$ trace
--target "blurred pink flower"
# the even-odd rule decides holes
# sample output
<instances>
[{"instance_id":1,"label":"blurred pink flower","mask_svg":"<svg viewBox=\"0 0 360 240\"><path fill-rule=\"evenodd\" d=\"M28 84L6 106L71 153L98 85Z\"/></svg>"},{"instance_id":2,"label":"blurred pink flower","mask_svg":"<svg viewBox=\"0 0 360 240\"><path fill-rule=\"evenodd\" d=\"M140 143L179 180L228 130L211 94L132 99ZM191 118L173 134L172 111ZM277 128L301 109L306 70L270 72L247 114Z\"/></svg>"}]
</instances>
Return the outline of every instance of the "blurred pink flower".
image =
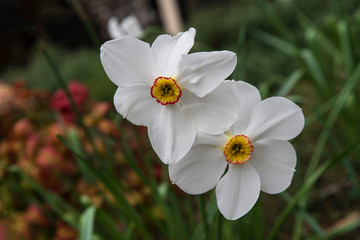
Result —
<instances>
[{"instance_id":1,"label":"blurred pink flower","mask_svg":"<svg viewBox=\"0 0 360 240\"><path fill-rule=\"evenodd\" d=\"M29 157L35 156L34 155L36 151L39 146L40 142L40 137L38 133L32 132L26 140L25 145L25 155Z\"/></svg>"},{"instance_id":2,"label":"blurred pink flower","mask_svg":"<svg viewBox=\"0 0 360 240\"><path fill-rule=\"evenodd\" d=\"M45 146L41 149L36 157L35 161L37 165L41 168L41 172L52 170L69 174L76 172L76 165L73 161L68 161L61 152L60 152L54 147L50 145L46 145L48 146Z\"/></svg>"},{"instance_id":3,"label":"blurred pink flower","mask_svg":"<svg viewBox=\"0 0 360 240\"><path fill-rule=\"evenodd\" d=\"M98 102L94 103L92 107L92 111L96 116L100 117L104 117L107 112L108 112L111 107L110 103L108 102Z\"/></svg>"},{"instance_id":4,"label":"blurred pink flower","mask_svg":"<svg viewBox=\"0 0 360 240\"><path fill-rule=\"evenodd\" d=\"M54 94L51 101L51 106L53 110L60 112L65 122L70 123L68 122L72 122L75 120L76 116L72 109L71 108L70 102L66 95L65 91L61 89L62 90L57 90ZM81 111L84 105L88 99L88 90L86 86L78 82L74 81L69 83L68 87L74 101L74 102L79 109Z\"/></svg>"},{"instance_id":5,"label":"blurred pink flower","mask_svg":"<svg viewBox=\"0 0 360 240\"><path fill-rule=\"evenodd\" d=\"M34 130L34 126L33 125L29 119L24 118L19 120L14 124L12 131L13 136L16 138L22 139L26 139L33 131Z\"/></svg>"},{"instance_id":6,"label":"blurred pink flower","mask_svg":"<svg viewBox=\"0 0 360 240\"><path fill-rule=\"evenodd\" d=\"M43 212L39 206L35 204L30 204L27 209L25 215L25 219L27 223L27 224L31 224L39 226L47 226L49 225L49 221L45 216Z\"/></svg>"},{"instance_id":7,"label":"blurred pink flower","mask_svg":"<svg viewBox=\"0 0 360 240\"><path fill-rule=\"evenodd\" d=\"M46 146L42 148L38 154L35 161L36 161L37 165L44 168L49 168L54 169L61 168L63 160L61 155L54 147L50 146Z\"/></svg>"},{"instance_id":8,"label":"blurred pink flower","mask_svg":"<svg viewBox=\"0 0 360 240\"><path fill-rule=\"evenodd\" d=\"M98 122L102 120L111 107L110 103L106 102L96 102L92 104L90 110L89 108L89 112L84 118L84 122L86 126L91 127L95 126Z\"/></svg>"}]
</instances>

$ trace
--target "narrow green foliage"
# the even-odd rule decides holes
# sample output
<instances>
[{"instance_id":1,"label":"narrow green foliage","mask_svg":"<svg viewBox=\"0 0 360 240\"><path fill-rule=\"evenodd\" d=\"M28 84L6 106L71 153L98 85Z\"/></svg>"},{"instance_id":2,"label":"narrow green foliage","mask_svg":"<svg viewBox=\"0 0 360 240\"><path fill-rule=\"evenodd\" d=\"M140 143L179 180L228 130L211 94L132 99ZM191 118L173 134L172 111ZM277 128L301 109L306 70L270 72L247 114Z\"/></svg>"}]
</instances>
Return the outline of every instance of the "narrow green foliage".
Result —
<instances>
[{"instance_id":1,"label":"narrow green foliage","mask_svg":"<svg viewBox=\"0 0 360 240\"><path fill-rule=\"evenodd\" d=\"M82 144L81 143L78 139L77 133L75 130L71 129L67 132L67 139L69 139L69 143L73 148L75 152L83 158L86 158L82 148ZM81 158L76 157L77 162L80 169L84 177L87 182L94 182L94 179L91 173L84 162L80 159Z\"/></svg>"},{"instance_id":2,"label":"narrow green foliage","mask_svg":"<svg viewBox=\"0 0 360 240\"><path fill-rule=\"evenodd\" d=\"M233 76L234 74L234 79L243 80L244 80L245 76L247 63L246 62L246 54L247 56L246 47L246 27L241 27L239 30L238 40L237 47L238 45L237 54L238 59L237 64L237 68L236 66Z\"/></svg>"},{"instance_id":3,"label":"narrow green foliage","mask_svg":"<svg viewBox=\"0 0 360 240\"><path fill-rule=\"evenodd\" d=\"M308 193L311 188L322 175L329 168L336 163L349 156L355 151L358 151L360 147L360 141L355 142L350 144L344 148L340 151L333 157L329 159L325 162L315 171L307 178L301 188L298 190L293 198L279 215L276 220L274 224L266 238L266 240L275 239L279 232L281 227L289 215L294 209L300 200Z\"/></svg>"},{"instance_id":4,"label":"narrow green foliage","mask_svg":"<svg viewBox=\"0 0 360 240\"><path fill-rule=\"evenodd\" d=\"M94 46L98 48L101 44L101 42L93 25L86 11L81 2L82 1L76 0L69 0L69 1L72 5L75 11L78 15L84 27L84 28L87 32L89 37L93 43Z\"/></svg>"},{"instance_id":5,"label":"narrow green foliage","mask_svg":"<svg viewBox=\"0 0 360 240\"><path fill-rule=\"evenodd\" d=\"M78 153L68 144L64 138L60 137L58 138L70 149L71 149L76 156L77 157L82 160L91 172L100 182L104 184L107 189L112 195L118 203L118 206L127 217L136 223L137 228L142 234L144 239L150 239L150 236L143 223L142 219L125 198L120 190L121 188L119 184L117 184L117 180L113 177L97 169L93 166L85 159Z\"/></svg>"},{"instance_id":6,"label":"narrow green foliage","mask_svg":"<svg viewBox=\"0 0 360 240\"><path fill-rule=\"evenodd\" d=\"M93 230L94 220L96 209L94 206L90 206L81 214L79 222L79 230L80 236L79 240L91 240L92 238Z\"/></svg>"},{"instance_id":7,"label":"narrow green foliage","mask_svg":"<svg viewBox=\"0 0 360 240\"><path fill-rule=\"evenodd\" d=\"M350 40L349 37L348 23L344 20L340 20L337 24L337 31L339 36L341 48L343 55L344 60L348 74L350 74L353 70L354 66L353 57Z\"/></svg>"},{"instance_id":8,"label":"narrow green foliage","mask_svg":"<svg viewBox=\"0 0 360 240\"><path fill-rule=\"evenodd\" d=\"M289 55L289 56L296 57L299 53L299 51L296 46L289 42L278 37L260 30L255 30L253 34L254 34L254 37L272 46Z\"/></svg>"},{"instance_id":9,"label":"narrow green foliage","mask_svg":"<svg viewBox=\"0 0 360 240\"><path fill-rule=\"evenodd\" d=\"M76 227L79 215L79 212L69 204L56 194L46 190L38 183L33 179L27 175L23 172L18 170L18 169L13 168L13 169L15 173L20 175L20 177L27 181L27 182L40 196L43 200L44 202L48 203L52 210L60 217L71 226Z\"/></svg>"},{"instance_id":10,"label":"narrow green foliage","mask_svg":"<svg viewBox=\"0 0 360 240\"><path fill-rule=\"evenodd\" d=\"M303 49L300 53L301 57L303 60L306 66L309 71L314 82L319 91L321 92L325 91L329 89L326 79L325 75L320 65L313 52L309 49Z\"/></svg>"},{"instance_id":11,"label":"narrow green foliage","mask_svg":"<svg viewBox=\"0 0 360 240\"><path fill-rule=\"evenodd\" d=\"M309 176L313 172L316 167L322 153L322 150L329 136L330 136L331 130L337 119L339 115L341 110L346 102L347 99L351 92L354 88L356 84L360 81L360 63L356 69L347 82L342 90L338 95L333 105L333 107L329 117L325 124L324 128L316 144L314 153L310 161L307 172Z\"/></svg>"},{"instance_id":12,"label":"narrow green foliage","mask_svg":"<svg viewBox=\"0 0 360 240\"><path fill-rule=\"evenodd\" d=\"M113 239L120 240L124 239L124 235L120 232L118 227L114 221L114 220L108 213L101 209L97 209L95 219L96 223L95 227L97 230L97 232L104 231L106 232L101 236L108 236L109 239Z\"/></svg>"},{"instance_id":13,"label":"narrow green foliage","mask_svg":"<svg viewBox=\"0 0 360 240\"><path fill-rule=\"evenodd\" d=\"M258 0L256 1L260 9L263 11L265 15L269 20L278 32L279 35L283 38L292 43L295 43L296 41L291 33L288 28L286 24L279 16L272 6L266 1L262 0Z\"/></svg>"},{"instance_id":14,"label":"narrow green foliage","mask_svg":"<svg viewBox=\"0 0 360 240\"><path fill-rule=\"evenodd\" d=\"M205 207L204 198L200 196L199 198L198 196L198 202L201 214L202 220L203 230L204 228L205 239L208 239L210 235L209 230L209 226L207 220L206 211Z\"/></svg>"},{"instance_id":15,"label":"narrow green foliage","mask_svg":"<svg viewBox=\"0 0 360 240\"><path fill-rule=\"evenodd\" d=\"M342 10L341 4L340 4L339 0L331 0L330 3L333 11L337 17L341 17L343 13Z\"/></svg>"},{"instance_id":16,"label":"narrow green foliage","mask_svg":"<svg viewBox=\"0 0 360 240\"><path fill-rule=\"evenodd\" d=\"M278 90L277 95L282 96L284 96L290 93L296 85L301 78L302 78L304 74L303 70L299 69L297 70L295 70L285 81L282 85L282 87Z\"/></svg>"},{"instance_id":17,"label":"narrow green foliage","mask_svg":"<svg viewBox=\"0 0 360 240\"><path fill-rule=\"evenodd\" d=\"M324 231L319 222L315 219L304 209L296 209L296 214L301 216L311 228L318 236L320 236L324 237L325 235ZM283 192L281 195L289 202L291 202L293 199L287 192Z\"/></svg>"}]
</instances>

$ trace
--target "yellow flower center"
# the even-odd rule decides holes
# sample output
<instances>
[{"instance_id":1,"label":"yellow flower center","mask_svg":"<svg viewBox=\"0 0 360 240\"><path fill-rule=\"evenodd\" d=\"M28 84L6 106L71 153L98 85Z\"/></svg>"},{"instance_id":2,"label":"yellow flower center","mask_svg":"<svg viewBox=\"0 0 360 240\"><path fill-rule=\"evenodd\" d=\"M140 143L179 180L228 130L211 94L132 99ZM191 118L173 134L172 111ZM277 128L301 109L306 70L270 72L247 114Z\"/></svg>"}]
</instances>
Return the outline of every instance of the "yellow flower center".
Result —
<instances>
[{"instance_id":1,"label":"yellow flower center","mask_svg":"<svg viewBox=\"0 0 360 240\"><path fill-rule=\"evenodd\" d=\"M250 141L248 137L244 135L237 135L228 140L227 144L225 145L224 152L225 160L230 163L233 164L242 164L246 162L250 159L254 148Z\"/></svg>"},{"instance_id":2,"label":"yellow flower center","mask_svg":"<svg viewBox=\"0 0 360 240\"><path fill-rule=\"evenodd\" d=\"M179 87L174 79L170 77L159 77L157 78L156 78L151 88L151 96L156 99L157 102L163 105L171 104L175 104L179 99L182 93L181 89Z\"/></svg>"}]
</instances>

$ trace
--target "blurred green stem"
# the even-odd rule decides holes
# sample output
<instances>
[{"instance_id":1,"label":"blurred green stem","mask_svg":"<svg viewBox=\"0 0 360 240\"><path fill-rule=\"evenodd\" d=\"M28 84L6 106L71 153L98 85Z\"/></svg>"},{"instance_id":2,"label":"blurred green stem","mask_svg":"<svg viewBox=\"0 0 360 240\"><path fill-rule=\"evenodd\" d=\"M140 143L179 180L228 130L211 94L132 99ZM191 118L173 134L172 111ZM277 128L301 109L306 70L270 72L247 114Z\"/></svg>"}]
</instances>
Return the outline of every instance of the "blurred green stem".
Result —
<instances>
[{"instance_id":1,"label":"blurred green stem","mask_svg":"<svg viewBox=\"0 0 360 240\"><path fill-rule=\"evenodd\" d=\"M273 4L269 3L269 1L263 0L256 0L256 2L259 7L263 12L265 16L275 28L278 32L281 37L285 39L289 42L292 43L296 43L296 40L290 31L289 31L287 26L283 20L282 20L274 9Z\"/></svg>"},{"instance_id":2,"label":"blurred green stem","mask_svg":"<svg viewBox=\"0 0 360 240\"><path fill-rule=\"evenodd\" d=\"M342 14L342 11L341 6L339 2L339 0L331 0L330 3L334 12L336 16L340 18Z\"/></svg>"},{"instance_id":3,"label":"blurred green stem","mask_svg":"<svg viewBox=\"0 0 360 240\"><path fill-rule=\"evenodd\" d=\"M83 126L83 122L82 122L80 113L69 90L68 91L67 83L58 68L54 60L50 54L49 53L45 44L46 43L41 43L40 47L41 51L47 62L49 66L53 72L60 86L64 91L66 95L66 96L69 100L71 108L75 113L77 122L80 126Z\"/></svg>"},{"instance_id":4,"label":"blurred green stem","mask_svg":"<svg viewBox=\"0 0 360 240\"><path fill-rule=\"evenodd\" d=\"M49 66L53 72L57 81L60 86L64 91L66 95L67 99L69 99L71 109L73 110L76 116L76 121L79 126L83 129L90 143L96 154L98 154L98 150L95 144L91 134L89 130L85 125L83 121L82 116L67 86L67 83L64 78L54 60L51 55L48 51L45 43L41 41L40 45L40 49L46 60Z\"/></svg>"},{"instance_id":5,"label":"blurred green stem","mask_svg":"<svg viewBox=\"0 0 360 240\"><path fill-rule=\"evenodd\" d=\"M218 240L222 240L222 234L223 226L222 228L223 222L222 224L223 217L221 213L220 212L219 210L218 212L218 224L217 228L218 226L217 238Z\"/></svg>"},{"instance_id":6,"label":"blurred green stem","mask_svg":"<svg viewBox=\"0 0 360 240\"><path fill-rule=\"evenodd\" d=\"M204 203L204 198L203 196L199 196L198 198L198 202L200 207L201 214L203 227L205 235L205 239L208 239L209 235L209 227L207 223L206 210L205 201Z\"/></svg>"},{"instance_id":7,"label":"blurred green stem","mask_svg":"<svg viewBox=\"0 0 360 240\"><path fill-rule=\"evenodd\" d=\"M339 37L340 43L344 58L344 60L347 70L348 76L353 70L353 57L350 38L349 35L349 29L348 22L344 20L340 20L337 24L337 30Z\"/></svg>"},{"instance_id":8,"label":"blurred green stem","mask_svg":"<svg viewBox=\"0 0 360 240\"><path fill-rule=\"evenodd\" d=\"M85 10L82 4L79 0L68 0L75 10L83 24L90 38L94 45L94 46L99 47L101 44L101 42Z\"/></svg>"},{"instance_id":9,"label":"blurred green stem","mask_svg":"<svg viewBox=\"0 0 360 240\"><path fill-rule=\"evenodd\" d=\"M246 26L244 26L240 28L238 36L237 47L238 47L237 52L238 57L237 66L235 69L234 74L234 78L239 80L243 80L245 78L246 68L246 45Z\"/></svg>"}]
</instances>

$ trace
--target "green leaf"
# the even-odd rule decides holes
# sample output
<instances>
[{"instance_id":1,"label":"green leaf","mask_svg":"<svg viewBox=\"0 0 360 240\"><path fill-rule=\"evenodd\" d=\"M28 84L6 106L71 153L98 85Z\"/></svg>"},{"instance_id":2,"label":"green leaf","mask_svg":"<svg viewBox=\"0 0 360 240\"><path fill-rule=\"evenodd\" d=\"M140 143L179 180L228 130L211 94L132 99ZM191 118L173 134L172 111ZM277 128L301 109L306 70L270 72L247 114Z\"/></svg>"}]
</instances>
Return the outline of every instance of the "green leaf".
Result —
<instances>
[{"instance_id":1,"label":"green leaf","mask_svg":"<svg viewBox=\"0 0 360 240\"><path fill-rule=\"evenodd\" d=\"M96 208L94 206L90 206L81 214L79 222L79 230L80 236L79 240L91 240L92 238L93 229L95 212L96 212Z\"/></svg>"},{"instance_id":2,"label":"green leaf","mask_svg":"<svg viewBox=\"0 0 360 240\"><path fill-rule=\"evenodd\" d=\"M303 49L300 54L302 59L303 59L311 75L312 76L316 86L321 90L323 91L329 89L328 83L327 83L324 72L322 70L318 61L313 53L310 49Z\"/></svg>"},{"instance_id":3,"label":"green leaf","mask_svg":"<svg viewBox=\"0 0 360 240\"><path fill-rule=\"evenodd\" d=\"M302 78L304 73L303 72L301 69L297 69L299 70L295 70L285 81L282 87L281 87L277 93L277 95L281 96L285 96L285 95L289 94L289 93L294 87L301 78Z\"/></svg>"},{"instance_id":4,"label":"green leaf","mask_svg":"<svg viewBox=\"0 0 360 240\"><path fill-rule=\"evenodd\" d=\"M351 45L349 37L348 24L346 21L342 20L337 23L337 31L339 36L341 47L341 51L342 49L344 59L348 74L352 72L354 66L353 57Z\"/></svg>"},{"instance_id":5,"label":"green leaf","mask_svg":"<svg viewBox=\"0 0 360 240\"><path fill-rule=\"evenodd\" d=\"M263 31L257 30L256 29L253 33L254 37L255 37L261 41L265 42L266 43L271 46L272 46L289 55L293 57L297 57L299 52L299 50L296 46L291 43L276 36L270 34Z\"/></svg>"},{"instance_id":6,"label":"green leaf","mask_svg":"<svg viewBox=\"0 0 360 240\"><path fill-rule=\"evenodd\" d=\"M314 172L322 155L324 151L325 146L328 141L328 139L332 132L332 129L351 92L353 91L355 86L360 80L360 64L358 64L357 67L346 82L340 93L337 96L332 108L329 116L326 121L324 126L318 138L314 148L314 151L309 162L306 174L306 178L310 177ZM302 225L302 216L298 215L297 220L295 224L296 234L299 235L301 231ZM306 193L300 201L299 206L302 210L306 207L307 201L307 195ZM360 140L356 139L358 141Z\"/></svg>"},{"instance_id":7,"label":"green leaf","mask_svg":"<svg viewBox=\"0 0 360 240\"><path fill-rule=\"evenodd\" d=\"M122 240L124 238L114 220L109 215L109 214L100 208L96 210L96 219L95 217L96 225L94 226L98 226L96 233L97 232L104 231L111 237L110 239Z\"/></svg>"},{"instance_id":8,"label":"green leaf","mask_svg":"<svg viewBox=\"0 0 360 240\"><path fill-rule=\"evenodd\" d=\"M234 75L234 79L236 79L243 80L245 77L247 61L246 60L247 53L246 52L246 27L241 27L239 31L237 45L237 55L238 57L237 66L235 69Z\"/></svg>"},{"instance_id":9,"label":"green leaf","mask_svg":"<svg viewBox=\"0 0 360 240\"><path fill-rule=\"evenodd\" d=\"M65 133L70 142L70 144L74 150L74 152L75 152L83 158L85 158L85 155L83 151L82 144L79 139L76 130L72 129L71 129ZM75 156L76 160L80 170L84 177L87 182L94 182L94 179L89 170L85 164L80 158Z\"/></svg>"},{"instance_id":10,"label":"green leaf","mask_svg":"<svg viewBox=\"0 0 360 240\"><path fill-rule=\"evenodd\" d=\"M267 18L268 18L270 22L275 28L278 32L280 36L290 42L295 43L296 41L294 37L290 31L289 30L286 23L282 20L273 7L268 1L262 0L256 0L257 4Z\"/></svg>"}]
</instances>

